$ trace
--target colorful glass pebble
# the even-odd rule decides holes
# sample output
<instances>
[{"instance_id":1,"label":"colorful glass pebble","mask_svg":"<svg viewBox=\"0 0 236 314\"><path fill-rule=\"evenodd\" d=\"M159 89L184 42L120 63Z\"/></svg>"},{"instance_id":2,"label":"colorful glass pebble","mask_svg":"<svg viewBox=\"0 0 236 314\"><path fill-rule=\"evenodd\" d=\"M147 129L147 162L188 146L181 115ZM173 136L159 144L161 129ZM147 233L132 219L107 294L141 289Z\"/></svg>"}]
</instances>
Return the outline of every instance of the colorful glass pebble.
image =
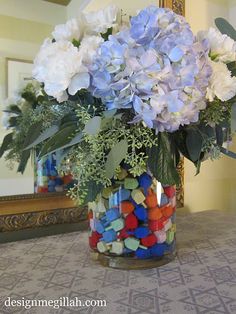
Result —
<instances>
[{"instance_id":1,"label":"colorful glass pebble","mask_svg":"<svg viewBox=\"0 0 236 314\"><path fill-rule=\"evenodd\" d=\"M131 190L136 189L139 185L139 183L137 179L133 178L125 178L124 183L124 187L125 189L129 189Z\"/></svg>"},{"instance_id":2,"label":"colorful glass pebble","mask_svg":"<svg viewBox=\"0 0 236 314\"><path fill-rule=\"evenodd\" d=\"M135 215L131 213L132 214L127 215L125 218L125 227L128 229L134 229L138 227L138 220L136 216Z\"/></svg>"},{"instance_id":3,"label":"colorful glass pebble","mask_svg":"<svg viewBox=\"0 0 236 314\"><path fill-rule=\"evenodd\" d=\"M155 244L155 245L151 247L151 255L155 257L162 257L164 255L165 251L167 248L167 246L163 243L161 244Z\"/></svg>"},{"instance_id":4,"label":"colorful glass pebble","mask_svg":"<svg viewBox=\"0 0 236 314\"><path fill-rule=\"evenodd\" d=\"M125 219L120 218L111 222L111 228L115 231L117 232L123 229L125 225L124 220Z\"/></svg>"},{"instance_id":5,"label":"colorful glass pebble","mask_svg":"<svg viewBox=\"0 0 236 314\"><path fill-rule=\"evenodd\" d=\"M134 236L137 238L142 238L146 237L149 233L149 228L144 226L141 226L137 228L134 230Z\"/></svg>"},{"instance_id":6,"label":"colorful glass pebble","mask_svg":"<svg viewBox=\"0 0 236 314\"><path fill-rule=\"evenodd\" d=\"M141 244L147 247L151 247L152 246L156 243L157 243L157 239L155 235L156 234L151 234L141 239Z\"/></svg>"},{"instance_id":7,"label":"colorful glass pebble","mask_svg":"<svg viewBox=\"0 0 236 314\"><path fill-rule=\"evenodd\" d=\"M89 238L89 244L91 248L95 249L97 246L97 244L101 237L101 236L102 235L97 232L92 232Z\"/></svg>"},{"instance_id":8,"label":"colorful glass pebble","mask_svg":"<svg viewBox=\"0 0 236 314\"><path fill-rule=\"evenodd\" d=\"M172 216L173 212L174 211L172 206L169 204L165 206L161 208L161 209L163 216L167 217L168 218Z\"/></svg>"},{"instance_id":9,"label":"colorful glass pebble","mask_svg":"<svg viewBox=\"0 0 236 314\"><path fill-rule=\"evenodd\" d=\"M119 198L119 200L120 202L128 200L130 198L131 192L127 189L122 189L118 192Z\"/></svg>"},{"instance_id":10,"label":"colorful glass pebble","mask_svg":"<svg viewBox=\"0 0 236 314\"><path fill-rule=\"evenodd\" d=\"M160 208L161 207L162 207L168 204L169 202L169 198L165 195L167 194L162 193L161 198Z\"/></svg>"},{"instance_id":11,"label":"colorful glass pebble","mask_svg":"<svg viewBox=\"0 0 236 314\"><path fill-rule=\"evenodd\" d=\"M120 177L119 181L113 180L113 186L108 189L102 191L102 195L97 197L96 201L88 204L89 210L90 230L92 230L89 239L90 247L102 254L102 253L120 256L127 256L139 259L161 258L165 254L171 253L173 249L176 228L175 223L175 209L172 205L174 202L175 196L171 199L164 193L161 186L159 204L157 206L156 181L149 181L150 176L146 174L134 179L127 169L127 174L124 178ZM102 208L101 212L99 208Z\"/></svg>"},{"instance_id":12,"label":"colorful glass pebble","mask_svg":"<svg viewBox=\"0 0 236 314\"><path fill-rule=\"evenodd\" d=\"M129 232L128 234L128 230L126 227L121 230L119 232L118 238L120 239L124 239L130 237Z\"/></svg>"},{"instance_id":13,"label":"colorful glass pebble","mask_svg":"<svg viewBox=\"0 0 236 314\"><path fill-rule=\"evenodd\" d=\"M146 194L148 189L152 184L152 178L149 174L145 173L144 173L140 176L139 176L138 180L140 187L144 189L145 194Z\"/></svg>"},{"instance_id":14,"label":"colorful glass pebble","mask_svg":"<svg viewBox=\"0 0 236 314\"><path fill-rule=\"evenodd\" d=\"M134 213L138 219L142 221L146 221L148 217L147 209L142 205L137 205L135 208Z\"/></svg>"},{"instance_id":15,"label":"colorful glass pebble","mask_svg":"<svg viewBox=\"0 0 236 314\"><path fill-rule=\"evenodd\" d=\"M167 232L167 237L166 242L167 244L171 244L174 240L175 236L175 232L174 232L170 230Z\"/></svg>"},{"instance_id":16,"label":"colorful glass pebble","mask_svg":"<svg viewBox=\"0 0 236 314\"><path fill-rule=\"evenodd\" d=\"M110 187L106 187L108 188L104 188L102 191L102 197L106 199L108 199L110 196L112 192L112 188Z\"/></svg>"},{"instance_id":17,"label":"colorful glass pebble","mask_svg":"<svg viewBox=\"0 0 236 314\"><path fill-rule=\"evenodd\" d=\"M133 212L135 207L133 203L128 201L123 201L122 203L121 201L120 208L122 213L124 214L128 214L132 212Z\"/></svg>"},{"instance_id":18,"label":"colorful glass pebble","mask_svg":"<svg viewBox=\"0 0 236 314\"><path fill-rule=\"evenodd\" d=\"M146 198L142 191L138 189L134 189L133 191L132 189L131 196L137 205L138 205L144 202Z\"/></svg>"},{"instance_id":19,"label":"colorful glass pebble","mask_svg":"<svg viewBox=\"0 0 236 314\"><path fill-rule=\"evenodd\" d=\"M167 235L166 237L166 232L163 230L159 230L161 231L155 231L154 233L157 239L157 243L164 243L166 241Z\"/></svg>"},{"instance_id":20,"label":"colorful glass pebble","mask_svg":"<svg viewBox=\"0 0 236 314\"><path fill-rule=\"evenodd\" d=\"M155 192L151 189L149 189L147 193L147 196L145 200L145 204L149 207L147 208L152 208L157 207L158 203L157 200L157 196Z\"/></svg>"},{"instance_id":21,"label":"colorful glass pebble","mask_svg":"<svg viewBox=\"0 0 236 314\"><path fill-rule=\"evenodd\" d=\"M138 248L135 252L136 257L140 259L147 259L151 257L151 251L150 249L146 249Z\"/></svg>"},{"instance_id":22,"label":"colorful glass pebble","mask_svg":"<svg viewBox=\"0 0 236 314\"><path fill-rule=\"evenodd\" d=\"M101 234L103 233L105 229L104 230L104 226L100 220L96 219L94 219L94 228L97 232Z\"/></svg>"},{"instance_id":23,"label":"colorful glass pebble","mask_svg":"<svg viewBox=\"0 0 236 314\"><path fill-rule=\"evenodd\" d=\"M148 210L148 219L151 220L159 220L163 215L161 209L159 207L155 207Z\"/></svg>"},{"instance_id":24,"label":"colorful glass pebble","mask_svg":"<svg viewBox=\"0 0 236 314\"><path fill-rule=\"evenodd\" d=\"M102 237L101 240L107 243L109 243L116 240L117 238L117 233L112 229L107 231L106 231L102 233Z\"/></svg>"},{"instance_id":25,"label":"colorful glass pebble","mask_svg":"<svg viewBox=\"0 0 236 314\"><path fill-rule=\"evenodd\" d=\"M124 243L126 247L127 248L133 251L136 251L139 246L140 242L140 241L134 238L130 237L128 239L127 237L124 241Z\"/></svg>"},{"instance_id":26,"label":"colorful glass pebble","mask_svg":"<svg viewBox=\"0 0 236 314\"><path fill-rule=\"evenodd\" d=\"M117 176L118 180L122 180L126 178L128 174L127 170L123 168L121 168L121 170L118 174Z\"/></svg>"},{"instance_id":27,"label":"colorful glass pebble","mask_svg":"<svg viewBox=\"0 0 236 314\"><path fill-rule=\"evenodd\" d=\"M115 254L120 255L123 253L124 247L124 243L121 241L116 241L112 242L112 244L110 252Z\"/></svg>"},{"instance_id":28,"label":"colorful glass pebble","mask_svg":"<svg viewBox=\"0 0 236 314\"><path fill-rule=\"evenodd\" d=\"M166 186L168 187L164 187L164 192L167 196L169 198L173 198L175 196L176 192L176 191L175 187L171 186Z\"/></svg>"},{"instance_id":29,"label":"colorful glass pebble","mask_svg":"<svg viewBox=\"0 0 236 314\"><path fill-rule=\"evenodd\" d=\"M113 209L109 209L108 212L107 210L105 214L106 218L107 221L110 222L114 220L115 220L120 217L120 213L118 208L111 208Z\"/></svg>"},{"instance_id":30,"label":"colorful glass pebble","mask_svg":"<svg viewBox=\"0 0 236 314\"><path fill-rule=\"evenodd\" d=\"M167 231L170 229L171 229L172 225L172 223L171 219L168 219L164 225L164 230Z\"/></svg>"},{"instance_id":31,"label":"colorful glass pebble","mask_svg":"<svg viewBox=\"0 0 236 314\"><path fill-rule=\"evenodd\" d=\"M99 241L97 244L97 248L100 253L104 253L108 251L109 250L109 246L103 241Z\"/></svg>"}]
</instances>

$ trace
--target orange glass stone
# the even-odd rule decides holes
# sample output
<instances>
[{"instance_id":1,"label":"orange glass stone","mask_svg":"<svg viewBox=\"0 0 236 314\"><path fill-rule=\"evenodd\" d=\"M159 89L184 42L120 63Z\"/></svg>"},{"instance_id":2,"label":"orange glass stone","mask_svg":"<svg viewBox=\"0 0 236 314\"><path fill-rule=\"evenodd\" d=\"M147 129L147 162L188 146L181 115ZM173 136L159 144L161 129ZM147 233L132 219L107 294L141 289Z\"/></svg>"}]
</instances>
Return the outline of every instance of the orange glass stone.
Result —
<instances>
[{"instance_id":1,"label":"orange glass stone","mask_svg":"<svg viewBox=\"0 0 236 314\"><path fill-rule=\"evenodd\" d=\"M171 217L174 211L173 207L169 204L165 206L161 208L161 209L163 216L168 218Z\"/></svg>"},{"instance_id":2,"label":"orange glass stone","mask_svg":"<svg viewBox=\"0 0 236 314\"><path fill-rule=\"evenodd\" d=\"M123 214L128 214L134 211L135 206L130 202L128 201L123 201L122 203L121 201L120 207L121 205L121 210Z\"/></svg>"},{"instance_id":3,"label":"orange glass stone","mask_svg":"<svg viewBox=\"0 0 236 314\"><path fill-rule=\"evenodd\" d=\"M151 220L156 220L160 219L163 215L162 210L160 208L156 207L149 209L148 212L148 219Z\"/></svg>"},{"instance_id":4,"label":"orange glass stone","mask_svg":"<svg viewBox=\"0 0 236 314\"><path fill-rule=\"evenodd\" d=\"M153 208L157 206L157 196L155 192L154 193L152 189L149 189L148 192L145 202L146 204L149 208Z\"/></svg>"}]
</instances>

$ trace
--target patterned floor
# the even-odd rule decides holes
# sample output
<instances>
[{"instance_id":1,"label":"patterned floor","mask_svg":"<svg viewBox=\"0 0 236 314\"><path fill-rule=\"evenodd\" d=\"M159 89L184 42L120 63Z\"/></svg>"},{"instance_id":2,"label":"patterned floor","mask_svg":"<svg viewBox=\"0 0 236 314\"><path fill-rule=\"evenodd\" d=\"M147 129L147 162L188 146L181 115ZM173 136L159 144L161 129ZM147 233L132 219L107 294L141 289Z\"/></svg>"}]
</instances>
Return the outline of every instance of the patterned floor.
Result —
<instances>
[{"instance_id":1,"label":"patterned floor","mask_svg":"<svg viewBox=\"0 0 236 314\"><path fill-rule=\"evenodd\" d=\"M194 214L184 214L179 209L178 218L178 256L175 261L163 267L144 271L125 271L106 269L92 262L89 258L86 232L78 232L0 245L0 314L9 313L33 314L38 313L63 314L76 313L89 314L104 313L157 314L161 313L176 314L194 313L201 314L236 313L236 213L225 213L217 211L211 211ZM18 299L23 297L33 299L55 299L63 296L72 298L76 296L80 299L107 299L107 308L92 307L80 309L66 308L61 308L57 310L48 308L33 308L29 310L22 308L5 308L4 301L7 296Z\"/></svg>"}]
</instances>

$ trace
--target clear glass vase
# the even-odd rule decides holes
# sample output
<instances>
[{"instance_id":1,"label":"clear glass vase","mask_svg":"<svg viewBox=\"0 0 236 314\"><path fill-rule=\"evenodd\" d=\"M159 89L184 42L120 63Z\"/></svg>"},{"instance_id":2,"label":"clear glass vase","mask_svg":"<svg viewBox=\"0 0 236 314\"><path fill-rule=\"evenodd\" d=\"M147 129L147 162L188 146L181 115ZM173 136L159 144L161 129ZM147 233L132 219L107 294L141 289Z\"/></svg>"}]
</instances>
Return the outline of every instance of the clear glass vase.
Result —
<instances>
[{"instance_id":1,"label":"clear glass vase","mask_svg":"<svg viewBox=\"0 0 236 314\"><path fill-rule=\"evenodd\" d=\"M92 251L93 258L97 260L103 265L115 268L128 269L142 269L160 266L174 259L176 251L176 225L175 221L176 213L176 191L175 186L163 186L158 182L147 172L138 177L134 177L129 174L127 170L123 169L118 176L118 180L113 180L113 186L104 189L97 197L96 201L88 204L89 232L89 244Z\"/></svg>"}]
</instances>

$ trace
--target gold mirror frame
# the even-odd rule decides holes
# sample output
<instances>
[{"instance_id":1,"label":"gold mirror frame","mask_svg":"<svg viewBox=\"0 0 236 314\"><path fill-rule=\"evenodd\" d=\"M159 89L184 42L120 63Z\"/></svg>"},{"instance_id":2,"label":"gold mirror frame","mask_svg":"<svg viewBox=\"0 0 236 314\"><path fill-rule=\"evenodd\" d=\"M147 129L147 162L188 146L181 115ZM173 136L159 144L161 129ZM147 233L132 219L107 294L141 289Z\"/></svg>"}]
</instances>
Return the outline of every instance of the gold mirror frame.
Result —
<instances>
[{"instance_id":1,"label":"gold mirror frame","mask_svg":"<svg viewBox=\"0 0 236 314\"><path fill-rule=\"evenodd\" d=\"M85 208L75 207L73 201L63 193L55 193L49 194L35 194L0 197L0 232L14 231L29 228L35 228L54 224L77 223L85 220L87 215ZM185 0L159 0L159 7L166 7L170 8L178 14L184 15L185 11ZM178 207L183 207L184 203L184 160L182 159L178 167L181 178L181 184L177 191L177 203Z\"/></svg>"}]
</instances>

